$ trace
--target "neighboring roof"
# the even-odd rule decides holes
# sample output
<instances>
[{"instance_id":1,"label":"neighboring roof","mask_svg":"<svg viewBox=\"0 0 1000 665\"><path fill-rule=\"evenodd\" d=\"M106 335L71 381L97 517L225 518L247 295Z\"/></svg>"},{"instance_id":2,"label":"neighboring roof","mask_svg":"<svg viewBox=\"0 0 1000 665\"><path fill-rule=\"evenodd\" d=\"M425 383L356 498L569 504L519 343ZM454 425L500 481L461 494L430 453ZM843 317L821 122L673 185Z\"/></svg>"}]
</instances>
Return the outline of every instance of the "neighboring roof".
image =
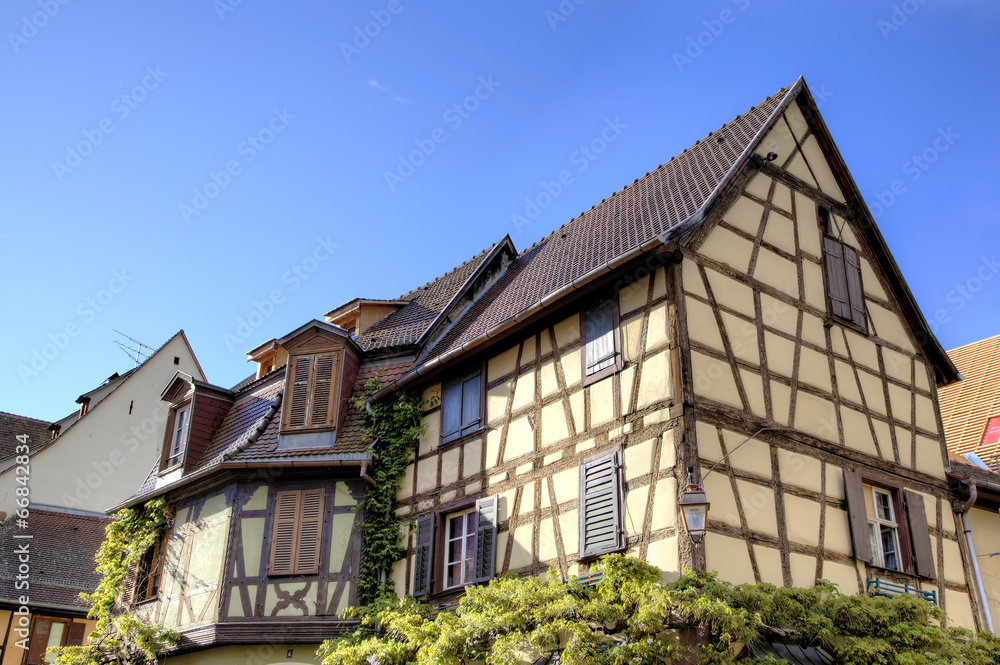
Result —
<instances>
[{"instance_id":1,"label":"neighboring roof","mask_svg":"<svg viewBox=\"0 0 1000 665\"><path fill-rule=\"evenodd\" d=\"M948 450L957 455L973 451L987 464L995 466L994 456L1000 455L1000 442L980 447L987 423L992 416L1000 416L1000 334L986 339L959 347L948 352L965 380L939 388L939 402Z\"/></svg>"},{"instance_id":2,"label":"neighboring roof","mask_svg":"<svg viewBox=\"0 0 1000 665\"><path fill-rule=\"evenodd\" d=\"M356 379L351 398L346 409L341 430L338 434L335 448L344 452L352 451L357 452L364 452L369 445L363 441L362 435L363 427L360 420L360 414L356 401L363 396L365 384L377 373L381 384L386 385L404 376L411 366L411 361L375 365L362 365Z\"/></svg>"},{"instance_id":3,"label":"neighboring roof","mask_svg":"<svg viewBox=\"0 0 1000 665\"><path fill-rule=\"evenodd\" d=\"M0 460L15 454L17 445L21 442L15 437L28 434L28 446L32 451L51 440L51 434L48 429L51 423L36 419L0 411Z\"/></svg>"},{"instance_id":4,"label":"neighboring roof","mask_svg":"<svg viewBox=\"0 0 1000 665\"><path fill-rule=\"evenodd\" d=\"M331 310L324 315L325 318L334 319L351 310L363 305L369 304L373 305L402 306L409 304L409 300L394 300L363 298L358 297L351 300Z\"/></svg>"},{"instance_id":5,"label":"neighboring roof","mask_svg":"<svg viewBox=\"0 0 1000 665\"><path fill-rule=\"evenodd\" d=\"M804 647L799 645L774 642L761 644L753 649L749 655L754 658L763 658L768 655L787 661L789 665L834 665L833 659L826 651L819 647L811 646Z\"/></svg>"},{"instance_id":6,"label":"neighboring roof","mask_svg":"<svg viewBox=\"0 0 1000 665\"><path fill-rule=\"evenodd\" d=\"M953 454L949 454L950 468L948 475L960 480L978 480L996 484L1000 484L1000 476L996 471L983 469L960 456Z\"/></svg>"},{"instance_id":7,"label":"neighboring roof","mask_svg":"<svg viewBox=\"0 0 1000 665\"><path fill-rule=\"evenodd\" d=\"M395 300L408 301L407 305L381 319L354 339L364 351L413 345L449 303L468 278L479 266L495 245L491 246L452 270L424 285L402 295Z\"/></svg>"},{"instance_id":8,"label":"neighboring roof","mask_svg":"<svg viewBox=\"0 0 1000 665\"><path fill-rule=\"evenodd\" d=\"M83 613L88 608L78 599L81 592L94 592L100 580L100 575L96 573L94 558L105 536L105 528L112 520L103 516L83 515L36 508L32 508L26 529L19 528L16 519L10 519L0 526L0 599L11 602L27 592L15 589L18 566L17 547L28 542L30 549L31 579L30 597L32 606L54 606L68 609L76 607ZM31 535L31 539L16 539L14 535Z\"/></svg>"}]
</instances>

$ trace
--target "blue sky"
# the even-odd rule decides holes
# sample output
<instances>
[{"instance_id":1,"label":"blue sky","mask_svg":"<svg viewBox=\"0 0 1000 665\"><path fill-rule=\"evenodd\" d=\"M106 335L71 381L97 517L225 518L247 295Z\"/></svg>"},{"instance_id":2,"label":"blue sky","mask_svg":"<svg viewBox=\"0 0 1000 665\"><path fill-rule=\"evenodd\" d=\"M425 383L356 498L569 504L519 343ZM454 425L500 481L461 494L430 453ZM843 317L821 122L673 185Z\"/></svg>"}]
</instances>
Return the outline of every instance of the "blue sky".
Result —
<instances>
[{"instance_id":1,"label":"blue sky","mask_svg":"<svg viewBox=\"0 0 1000 665\"><path fill-rule=\"evenodd\" d=\"M520 250L802 75L821 104L821 112L922 309L947 349L999 333L1000 266L994 263L1000 238L1000 208L995 197L1000 141L997 130L1000 0L805 3L723 0L698 3L573 1L455 3L210 0L160 2L12 0L0 7L0 146L0 255L4 308L0 338L9 357L0 370L0 410L54 420L73 410L75 397L133 364L116 345L116 329L155 348L184 328L211 383L230 386L251 373L244 352L355 297L392 298L446 271L509 233ZM514 219L565 168L575 176L529 225ZM586 157L577 151L611 123L618 129L604 152ZM52 340L65 342L35 374L24 372Z\"/></svg>"}]
</instances>

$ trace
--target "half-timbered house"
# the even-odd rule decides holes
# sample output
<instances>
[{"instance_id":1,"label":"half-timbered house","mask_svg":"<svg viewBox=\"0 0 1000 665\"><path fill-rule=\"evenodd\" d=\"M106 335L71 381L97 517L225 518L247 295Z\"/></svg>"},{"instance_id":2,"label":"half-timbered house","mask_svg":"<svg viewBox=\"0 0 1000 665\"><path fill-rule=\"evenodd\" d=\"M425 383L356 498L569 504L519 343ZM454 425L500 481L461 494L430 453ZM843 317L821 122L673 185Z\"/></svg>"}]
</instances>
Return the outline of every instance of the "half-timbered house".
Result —
<instances>
[{"instance_id":1,"label":"half-timbered house","mask_svg":"<svg viewBox=\"0 0 1000 665\"><path fill-rule=\"evenodd\" d=\"M369 452L358 423L357 400L367 379L377 373L384 387L373 401L410 389L424 398L423 434L398 496L406 556L387 572L397 591L446 606L465 588L503 573L583 575L600 554L628 551L674 575L685 566L715 570L727 581L809 586L822 577L833 581L846 593L914 591L945 608L954 622L974 628L978 602L968 587L946 473L949 466L937 404L937 386L957 380L957 370L931 333L838 151L803 80L798 80L524 250L506 237L448 273L393 300L355 299L249 353L259 371L243 385L227 390L178 373L161 395L172 410L160 462L128 506L164 494L176 511L168 537L128 592L136 612L182 631L176 662L257 658L262 662L312 662L311 646L352 626L337 615L355 600L361 548L353 508L366 491ZM685 529L679 506L687 485L703 485L710 507L701 543Z\"/></svg>"}]
</instances>

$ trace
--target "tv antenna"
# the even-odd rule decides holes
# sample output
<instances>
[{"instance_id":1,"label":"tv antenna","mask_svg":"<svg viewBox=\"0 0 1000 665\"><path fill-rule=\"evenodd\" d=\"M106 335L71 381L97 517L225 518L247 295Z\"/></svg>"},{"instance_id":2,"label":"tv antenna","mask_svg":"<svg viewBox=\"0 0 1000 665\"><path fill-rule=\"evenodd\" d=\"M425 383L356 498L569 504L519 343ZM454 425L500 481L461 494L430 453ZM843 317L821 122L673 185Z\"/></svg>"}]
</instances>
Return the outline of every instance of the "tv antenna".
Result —
<instances>
[{"instance_id":1,"label":"tv antenna","mask_svg":"<svg viewBox=\"0 0 1000 665\"><path fill-rule=\"evenodd\" d=\"M153 347L145 344L113 328L113 331L125 338L135 345L134 347L120 340L114 340L119 347L134 363L133 368L137 367L140 363L146 360L151 354L142 351L143 347L152 351Z\"/></svg>"}]
</instances>

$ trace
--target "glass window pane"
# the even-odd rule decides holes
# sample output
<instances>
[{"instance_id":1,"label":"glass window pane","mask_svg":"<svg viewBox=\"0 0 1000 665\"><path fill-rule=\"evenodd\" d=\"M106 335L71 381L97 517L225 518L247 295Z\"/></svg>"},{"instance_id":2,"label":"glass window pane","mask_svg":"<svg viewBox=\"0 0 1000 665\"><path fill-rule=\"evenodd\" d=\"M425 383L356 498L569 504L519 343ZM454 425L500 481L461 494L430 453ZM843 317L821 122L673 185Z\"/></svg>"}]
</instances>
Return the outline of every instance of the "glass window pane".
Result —
<instances>
[{"instance_id":1,"label":"glass window pane","mask_svg":"<svg viewBox=\"0 0 1000 665\"><path fill-rule=\"evenodd\" d=\"M873 557L872 564L881 567L884 565L880 541L878 534L878 528L876 524L869 522L868 526L869 528L870 545Z\"/></svg>"},{"instance_id":2,"label":"glass window pane","mask_svg":"<svg viewBox=\"0 0 1000 665\"><path fill-rule=\"evenodd\" d=\"M441 430L442 436L456 435L460 429L461 423L462 401L462 387L461 383L457 383L444 390L442 397L442 423Z\"/></svg>"},{"instance_id":3,"label":"glass window pane","mask_svg":"<svg viewBox=\"0 0 1000 665\"><path fill-rule=\"evenodd\" d=\"M885 560L884 567L894 570L899 570L896 542L896 530L892 528L883 526L881 530L881 537Z\"/></svg>"},{"instance_id":4,"label":"glass window pane","mask_svg":"<svg viewBox=\"0 0 1000 665\"><path fill-rule=\"evenodd\" d=\"M463 429L478 425L480 418L480 375L478 374L462 382L462 421L461 425Z\"/></svg>"},{"instance_id":5,"label":"glass window pane","mask_svg":"<svg viewBox=\"0 0 1000 665\"><path fill-rule=\"evenodd\" d=\"M878 516L880 519L893 522L893 519L890 495L878 492L876 493Z\"/></svg>"},{"instance_id":6,"label":"glass window pane","mask_svg":"<svg viewBox=\"0 0 1000 665\"><path fill-rule=\"evenodd\" d=\"M47 647L56 647L62 645L62 640L65 624L58 622L53 622L51 626ZM46 652L44 663L55 663L55 656Z\"/></svg>"}]
</instances>

